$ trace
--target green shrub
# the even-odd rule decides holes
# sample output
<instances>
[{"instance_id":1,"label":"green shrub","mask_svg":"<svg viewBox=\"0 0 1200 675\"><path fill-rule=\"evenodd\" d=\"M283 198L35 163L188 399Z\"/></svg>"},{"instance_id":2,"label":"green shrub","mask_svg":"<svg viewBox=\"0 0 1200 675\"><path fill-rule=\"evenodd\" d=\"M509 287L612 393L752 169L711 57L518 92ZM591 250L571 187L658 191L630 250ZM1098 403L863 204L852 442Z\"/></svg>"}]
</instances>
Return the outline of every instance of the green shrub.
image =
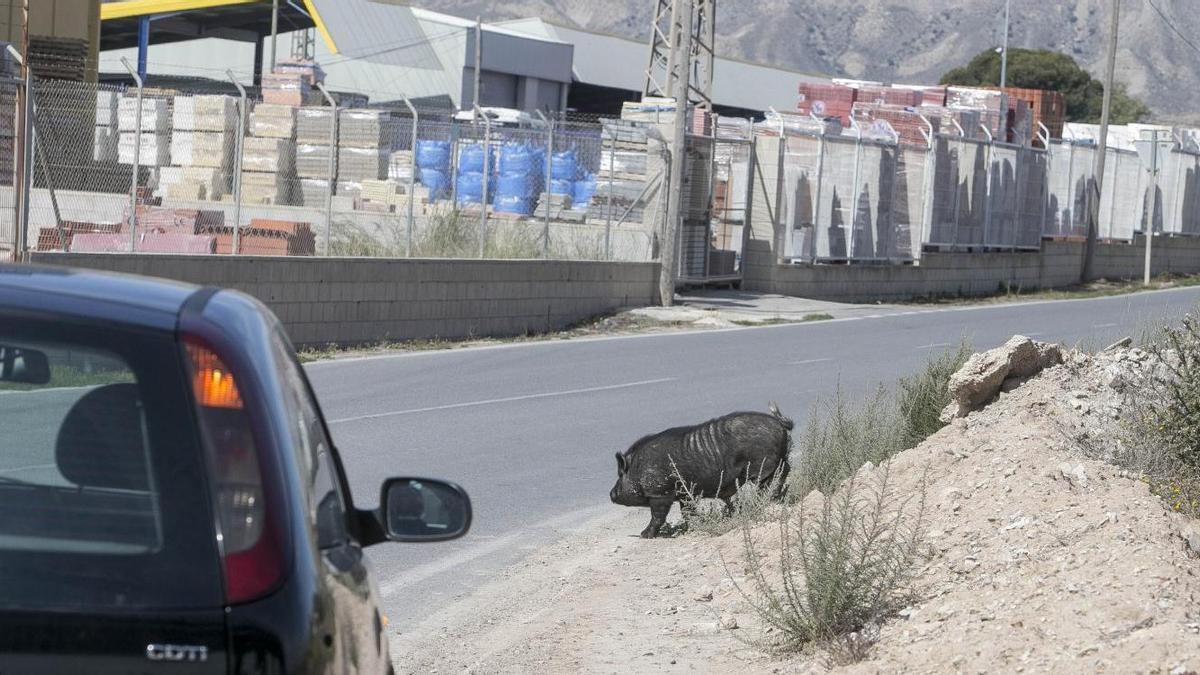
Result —
<instances>
[{"instance_id":1,"label":"green shrub","mask_svg":"<svg viewBox=\"0 0 1200 675\"><path fill-rule=\"evenodd\" d=\"M972 354L972 347L964 340L956 349L947 351L929 360L919 373L900 379L898 383L897 402L903 425L904 447L909 448L914 447L946 425L939 419L940 413L952 402L948 386L950 377L962 367Z\"/></svg>"},{"instance_id":2,"label":"green shrub","mask_svg":"<svg viewBox=\"0 0 1200 675\"><path fill-rule=\"evenodd\" d=\"M924 481L919 493L902 499L896 498L890 480L890 465L886 462L864 478L850 477L835 494L823 500L818 513L805 513L803 505L794 511L786 508L779 522L780 552L778 562L769 564L751 525L743 524L743 561L749 588L738 585L738 590L771 631L754 644L778 651L803 651L822 646L846 661L864 657L883 621L913 600L911 583L915 576L924 537L925 495Z\"/></svg>"},{"instance_id":3,"label":"green shrub","mask_svg":"<svg viewBox=\"0 0 1200 675\"><path fill-rule=\"evenodd\" d=\"M801 500L813 489L829 493L867 462L878 464L888 459L904 448L904 425L890 392L882 386L857 406L847 401L840 387L832 400L818 402L807 426L794 441L793 463L787 493L792 500Z\"/></svg>"},{"instance_id":4,"label":"green shrub","mask_svg":"<svg viewBox=\"0 0 1200 675\"><path fill-rule=\"evenodd\" d=\"M726 505L715 499L706 498L697 492L694 485L682 479L672 461L673 475L684 494L680 501L680 508L683 519L681 525L676 530L680 532L694 532L709 536L721 536L738 528L763 521L779 501L776 496L782 488L783 481L778 472L765 481L761 476L757 482L737 481L737 491Z\"/></svg>"},{"instance_id":5,"label":"green shrub","mask_svg":"<svg viewBox=\"0 0 1200 675\"><path fill-rule=\"evenodd\" d=\"M1200 469L1200 323L1189 313L1183 319L1178 327L1168 325L1161 330L1161 339L1149 345L1149 351L1161 373L1152 376L1151 388L1155 394L1146 409L1152 427L1150 431L1182 464L1193 469Z\"/></svg>"}]
</instances>

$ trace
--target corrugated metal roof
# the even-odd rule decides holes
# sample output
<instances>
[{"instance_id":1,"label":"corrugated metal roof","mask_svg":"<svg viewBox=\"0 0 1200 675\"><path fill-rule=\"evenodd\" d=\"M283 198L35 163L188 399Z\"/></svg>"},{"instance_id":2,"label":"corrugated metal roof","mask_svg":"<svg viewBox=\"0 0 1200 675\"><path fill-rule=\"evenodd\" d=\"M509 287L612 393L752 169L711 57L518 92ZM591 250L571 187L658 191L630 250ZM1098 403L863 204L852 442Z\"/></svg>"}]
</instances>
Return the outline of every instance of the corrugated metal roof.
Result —
<instances>
[{"instance_id":1,"label":"corrugated metal roof","mask_svg":"<svg viewBox=\"0 0 1200 675\"><path fill-rule=\"evenodd\" d=\"M577 82L636 91L641 91L649 57L648 43L617 36L549 23L539 17L500 22L498 25L517 31L574 44L574 71ZM718 57L714 62L713 99L714 104L764 111L772 107L791 110L796 105L799 82L828 82L828 77L722 57Z\"/></svg>"},{"instance_id":2,"label":"corrugated metal roof","mask_svg":"<svg viewBox=\"0 0 1200 675\"><path fill-rule=\"evenodd\" d=\"M411 7L360 0L311 0L342 56L383 64L401 65L412 68L436 69L442 66L429 40L438 36L427 35L420 25Z\"/></svg>"}]
</instances>

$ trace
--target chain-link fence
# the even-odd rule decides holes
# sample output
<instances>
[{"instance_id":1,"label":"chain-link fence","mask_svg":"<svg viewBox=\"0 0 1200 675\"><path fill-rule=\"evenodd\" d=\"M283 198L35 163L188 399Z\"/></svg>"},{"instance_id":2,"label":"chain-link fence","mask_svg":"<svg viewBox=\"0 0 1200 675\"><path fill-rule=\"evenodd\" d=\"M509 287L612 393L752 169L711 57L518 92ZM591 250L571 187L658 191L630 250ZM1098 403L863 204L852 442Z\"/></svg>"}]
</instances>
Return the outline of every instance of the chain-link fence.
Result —
<instances>
[{"instance_id":1,"label":"chain-link fence","mask_svg":"<svg viewBox=\"0 0 1200 675\"><path fill-rule=\"evenodd\" d=\"M0 172L0 250L25 246L44 250L178 252L221 254L548 258L654 260L666 207L669 159L660 120L605 119L593 116L476 113L400 106L371 108L313 90L300 97L263 91L239 95L48 81L33 86L28 228L19 232L12 160ZM684 279L708 279L738 272L755 167L771 164L770 211L781 259L799 262L911 262L927 250L1037 250L1043 237L1085 237L1089 188L1094 188L1095 145L1085 137L1049 141L1044 149L992 139L986 125L927 119L916 112L896 112L836 128L827 121L777 113L762 123L726 117L689 138L679 265ZM1100 201L1098 237L1127 241L1146 228L1153 198L1156 231L1179 235L1200 234L1200 144L1177 134L1177 146L1160 172L1157 191L1135 152L1109 147ZM0 153L14 156L17 80L0 80ZM755 151L755 136L780 137L767 158Z\"/></svg>"},{"instance_id":2,"label":"chain-link fence","mask_svg":"<svg viewBox=\"0 0 1200 675\"><path fill-rule=\"evenodd\" d=\"M177 252L227 254L621 259L639 261L653 259L660 177L649 174L647 141L609 133L598 118L480 115L445 110L345 107L315 89L297 102L261 93L232 95L47 81L35 84L36 166L30 204L30 246L44 250ZM15 213L4 220L4 241L15 241Z\"/></svg>"},{"instance_id":3,"label":"chain-link fence","mask_svg":"<svg viewBox=\"0 0 1200 675\"><path fill-rule=\"evenodd\" d=\"M16 209L17 202L14 186L14 176L16 168L15 154L16 144L17 96L20 85L19 81L8 77L0 76L0 259L8 259L17 247L17 223L19 219Z\"/></svg>"}]
</instances>

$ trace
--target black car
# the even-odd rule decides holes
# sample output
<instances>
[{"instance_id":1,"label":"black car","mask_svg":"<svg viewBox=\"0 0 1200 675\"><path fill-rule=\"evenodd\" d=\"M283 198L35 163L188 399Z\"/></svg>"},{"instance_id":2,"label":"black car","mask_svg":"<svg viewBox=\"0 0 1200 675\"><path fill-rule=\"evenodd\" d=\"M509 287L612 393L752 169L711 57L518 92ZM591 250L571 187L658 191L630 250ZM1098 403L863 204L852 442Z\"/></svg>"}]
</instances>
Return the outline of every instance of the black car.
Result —
<instances>
[{"instance_id":1,"label":"black car","mask_svg":"<svg viewBox=\"0 0 1200 675\"><path fill-rule=\"evenodd\" d=\"M136 277L33 266L0 265L0 673L389 673L388 634L362 548L383 541L440 541L462 536L471 524L468 496L454 484L420 478L393 478L383 482L378 510L355 509L342 466L311 387L279 322L260 302L241 293Z\"/></svg>"}]
</instances>

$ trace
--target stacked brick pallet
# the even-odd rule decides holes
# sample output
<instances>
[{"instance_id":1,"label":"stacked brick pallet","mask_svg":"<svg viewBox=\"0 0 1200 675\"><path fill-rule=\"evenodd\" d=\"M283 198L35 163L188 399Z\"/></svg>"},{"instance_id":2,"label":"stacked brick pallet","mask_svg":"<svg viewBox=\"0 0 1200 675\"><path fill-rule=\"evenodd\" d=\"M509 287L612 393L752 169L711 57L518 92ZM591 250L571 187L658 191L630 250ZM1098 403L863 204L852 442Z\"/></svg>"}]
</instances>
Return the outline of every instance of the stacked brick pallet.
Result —
<instances>
[{"instance_id":1,"label":"stacked brick pallet","mask_svg":"<svg viewBox=\"0 0 1200 675\"><path fill-rule=\"evenodd\" d=\"M138 104L136 94L128 91L118 99L118 163L123 164L134 164L136 146L140 142L140 153L136 153L139 165L143 167L157 167L169 165L170 159L170 99L145 95L142 100L140 134L137 125Z\"/></svg>"},{"instance_id":2,"label":"stacked brick pallet","mask_svg":"<svg viewBox=\"0 0 1200 675\"><path fill-rule=\"evenodd\" d=\"M137 234L133 237L134 251L150 253L205 254L231 254L233 246L233 231L231 226L224 223L224 213L220 211L139 206L137 210ZM36 249L41 251L62 250L85 253L129 252L131 239L128 214L123 223L64 222L62 228L41 228ZM309 256L315 252L315 237L308 223L277 220L253 219L239 234L239 252L248 255L276 255Z\"/></svg>"},{"instance_id":3,"label":"stacked brick pallet","mask_svg":"<svg viewBox=\"0 0 1200 675\"><path fill-rule=\"evenodd\" d=\"M262 75L262 100L267 103L294 106L299 106L319 103L320 93L313 91L311 83L300 73L289 72L285 73L276 72Z\"/></svg>"},{"instance_id":4,"label":"stacked brick pallet","mask_svg":"<svg viewBox=\"0 0 1200 675\"><path fill-rule=\"evenodd\" d=\"M899 143L910 145L926 145L925 133L929 133L929 128L913 106L865 103L859 102L854 104L852 115L855 121L864 132L864 136L881 140L888 140L894 130ZM931 118L927 116L935 134L940 127L936 117Z\"/></svg>"},{"instance_id":5,"label":"stacked brick pallet","mask_svg":"<svg viewBox=\"0 0 1200 675\"><path fill-rule=\"evenodd\" d=\"M643 191L648 179L649 161L646 132L647 122L638 122L636 114L633 119L602 120L604 144L601 151L600 163L597 175L597 189L592 204L588 209L589 219L600 222L608 219L608 207L610 191L613 208L612 219L615 221L628 210L627 222L642 222L645 208L635 201ZM559 209L571 207L569 203L557 205ZM551 203L553 217L555 204Z\"/></svg>"},{"instance_id":6,"label":"stacked brick pallet","mask_svg":"<svg viewBox=\"0 0 1200 675\"><path fill-rule=\"evenodd\" d=\"M849 124L852 119L863 131L865 137L884 139L892 136L892 130L902 144L921 145L925 143L924 133L932 124L935 132L957 134L959 126L966 138L984 140L989 132L998 142L1025 144L1037 137L1038 121L1047 125L1053 138L1061 135L1064 108L1061 93L1036 90L908 85L885 86L878 83L835 79L831 84L801 83L798 113Z\"/></svg>"},{"instance_id":7,"label":"stacked brick pallet","mask_svg":"<svg viewBox=\"0 0 1200 675\"><path fill-rule=\"evenodd\" d=\"M78 39L41 36L29 36L29 52L30 62L34 75L39 79L53 79L80 82L84 81L86 74L86 65L88 54L88 46L86 41Z\"/></svg>"},{"instance_id":8,"label":"stacked brick pallet","mask_svg":"<svg viewBox=\"0 0 1200 675\"><path fill-rule=\"evenodd\" d=\"M254 120L250 126L251 134L243 140L242 172L241 176L243 201L254 204L289 204L294 201L292 197L296 165L295 142L292 137L295 127L294 108L282 104L262 103L256 107Z\"/></svg>"},{"instance_id":9,"label":"stacked brick pallet","mask_svg":"<svg viewBox=\"0 0 1200 675\"><path fill-rule=\"evenodd\" d=\"M243 227L238 234L238 253L244 255L283 256L312 256L315 251L315 238L310 223L256 218L251 220L248 227ZM223 224L203 227L199 231L214 238L216 255L225 255L233 253L234 239L232 228Z\"/></svg>"},{"instance_id":10,"label":"stacked brick pallet","mask_svg":"<svg viewBox=\"0 0 1200 675\"><path fill-rule=\"evenodd\" d=\"M804 115L812 115L819 118L837 118L844 124L848 125L858 93L858 89L837 84L818 84L805 82L799 85L798 112Z\"/></svg>"},{"instance_id":11,"label":"stacked brick pallet","mask_svg":"<svg viewBox=\"0 0 1200 675\"><path fill-rule=\"evenodd\" d=\"M16 96L16 87L11 85L0 87L0 157L13 157L15 142ZM16 77L15 64L5 48L9 44L0 40L0 73L0 77L11 78ZM0 184L9 185L13 184L12 162L0 162Z\"/></svg>"},{"instance_id":12,"label":"stacked brick pallet","mask_svg":"<svg viewBox=\"0 0 1200 675\"><path fill-rule=\"evenodd\" d=\"M953 109L974 110L980 112L980 120L979 125L985 126L995 139L1005 141L1009 108L1007 95L1000 91L967 87L948 87L946 107Z\"/></svg>"},{"instance_id":13,"label":"stacked brick pallet","mask_svg":"<svg viewBox=\"0 0 1200 675\"><path fill-rule=\"evenodd\" d=\"M237 138L237 103L232 97L219 95L199 95L195 96L176 96L172 103L171 166L159 170L159 195L172 200L220 200L228 191Z\"/></svg>"},{"instance_id":14,"label":"stacked brick pallet","mask_svg":"<svg viewBox=\"0 0 1200 675\"><path fill-rule=\"evenodd\" d=\"M294 196L299 204L309 206L324 204L329 188L330 137L333 118L330 107L307 106L296 109L296 172L299 190Z\"/></svg>"},{"instance_id":15,"label":"stacked brick pallet","mask_svg":"<svg viewBox=\"0 0 1200 675\"><path fill-rule=\"evenodd\" d=\"M1014 101L1023 101L1029 106L1031 115L1032 140L1038 141L1039 123L1046 126L1049 131L1051 138L1061 138L1065 120L1065 100L1061 92L1034 89L1010 88L1002 89L1008 97L1011 106Z\"/></svg>"},{"instance_id":16,"label":"stacked brick pallet","mask_svg":"<svg viewBox=\"0 0 1200 675\"><path fill-rule=\"evenodd\" d=\"M112 90L97 90L94 123L93 161L106 164L112 164L117 163L119 134L118 123L118 102L120 98L119 92Z\"/></svg>"},{"instance_id":17,"label":"stacked brick pallet","mask_svg":"<svg viewBox=\"0 0 1200 675\"><path fill-rule=\"evenodd\" d=\"M64 221L61 228L51 227L40 228L36 244L36 251L60 251L69 250L75 236L81 234L114 234L121 231L121 223L99 223L68 221Z\"/></svg>"},{"instance_id":18,"label":"stacked brick pallet","mask_svg":"<svg viewBox=\"0 0 1200 675\"><path fill-rule=\"evenodd\" d=\"M137 233L133 238L134 250L138 252L161 253L212 253L215 249L215 238L202 233L206 228L219 227L223 219L223 212L191 209L176 209L139 205L137 209ZM127 209L123 221L118 223L64 222L61 228L42 228L39 233L37 250L70 250L76 252L128 252L131 238L129 213Z\"/></svg>"},{"instance_id":19,"label":"stacked brick pallet","mask_svg":"<svg viewBox=\"0 0 1200 675\"><path fill-rule=\"evenodd\" d=\"M338 133L337 194L358 196L361 191L363 181L383 179L386 175L391 146L394 142L396 131L393 120L386 111L349 109L340 111Z\"/></svg>"}]
</instances>

